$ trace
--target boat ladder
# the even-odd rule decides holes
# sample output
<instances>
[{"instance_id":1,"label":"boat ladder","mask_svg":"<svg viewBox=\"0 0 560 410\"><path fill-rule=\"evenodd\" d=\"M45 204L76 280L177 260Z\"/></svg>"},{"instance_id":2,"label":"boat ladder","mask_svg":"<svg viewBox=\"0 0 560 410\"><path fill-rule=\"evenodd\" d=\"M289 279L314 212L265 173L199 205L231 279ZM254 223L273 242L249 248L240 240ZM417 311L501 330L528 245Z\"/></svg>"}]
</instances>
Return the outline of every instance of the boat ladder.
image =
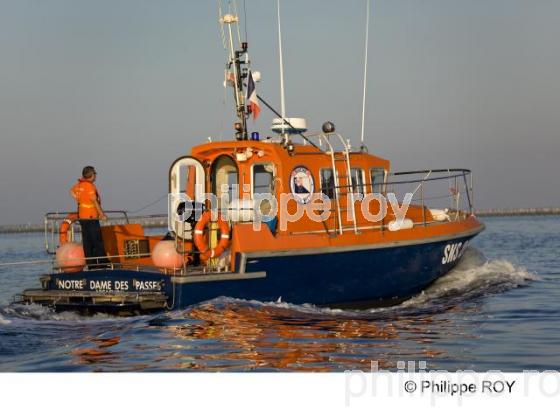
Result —
<instances>
[{"instance_id":1,"label":"boat ladder","mask_svg":"<svg viewBox=\"0 0 560 410\"><path fill-rule=\"evenodd\" d=\"M354 205L355 199L354 187L352 181L352 172L350 160L350 143L345 140L343 136L337 133L321 133L317 135L321 143L324 143L327 148L326 153L330 155L333 179L335 181L333 189L336 211L338 229L338 233L342 236L345 226L343 226L342 211L346 211L347 217L349 210L354 233L358 233L358 229L357 224ZM342 146L342 151L336 151L330 140L333 136L339 141ZM336 162L344 161L346 175L341 175L337 170ZM346 196L347 204L351 204L349 207L341 207L341 196ZM347 182L343 184L341 180L346 179ZM340 188L345 188L344 192Z\"/></svg>"}]
</instances>

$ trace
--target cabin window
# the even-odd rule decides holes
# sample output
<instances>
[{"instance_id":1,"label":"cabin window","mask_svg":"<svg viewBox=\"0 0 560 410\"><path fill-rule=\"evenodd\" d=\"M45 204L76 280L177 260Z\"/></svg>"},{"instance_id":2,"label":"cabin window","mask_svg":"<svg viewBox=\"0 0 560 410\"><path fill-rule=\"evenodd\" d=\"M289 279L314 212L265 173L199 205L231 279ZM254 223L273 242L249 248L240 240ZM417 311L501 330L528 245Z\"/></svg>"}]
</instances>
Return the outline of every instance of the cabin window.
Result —
<instances>
[{"instance_id":1,"label":"cabin window","mask_svg":"<svg viewBox=\"0 0 560 410\"><path fill-rule=\"evenodd\" d=\"M326 196L331 199L335 199L335 183L333 174L333 170L330 168L325 168L320 170L320 174L321 192Z\"/></svg>"},{"instance_id":2,"label":"cabin window","mask_svg":"<svg viewBox=\"0 0 560 410\"><path fill-rule=\"evenodd\" d=\"M385 190L384 186L385 178L385 169L383 168L372 168L370 171L371 182L372 186L372 192L375 193L383 193Z\"/></svg>"},{"instance_id":3,"label":"cabin window","mask_svg":"<svg viewBox=\"0 0 560 410\"><path fill-rule=\"evenodd\" d=\"M255 164L252 168L252 190L253 194L267 194L274 195L274 164L270 163L265 163L263 164ZM272 203L267 199L262 199L259 205L260 207L258 211L262 216L274 216L270 213L273 209ZM276 230L277 217L266 223L273 234Z\"/></svg>"},{"instance_id":4,"label":"cabin window","mask_svg":"<svg viewBox=\"0 0 560 410\"><path fill-rule=\"evenodd\" d=\"M212 193L216 195L218 199L218 204L220 208L228 205L222 203L222 196L227 193L228 204L238 196L238 171L236 163L234 162L232 158L226 155L221 155L213 162L211 171L212 189Z\"/></svg>"},{"instance_id":5,"label":"cabin window","mask_svg":"<svg viewBox=\"0 0 560 410\"><path fill-rule=\"evenodd\" d=\"M191 198L194 196L194 185L196 182L196 168L193 166L184 166L180 168L178 175L179 181L179 186L185 188L180 190L180 193L188 194Z\"/></svg>"},{"instance_id":6,"label":"cabin window","mask_svg":"<svg viewBox=\"0 0 560 410\"><path fill-rule=\"evenodd\" d=\"M227 172L228 197L229 203L231 203L235 196L237 196L239 190L237 186L238 186L238 175L237 171Z\"/></svg>"},{"instance_id":7,"label":"cabin window","mask_svg":"<svg viewBox=\"0 0 560 410\"><path fill-rule=\"evenodd\" d=\"M364 171L360 168L351 168L351 177L352 189L357 199L363 199L364 193Z\"/></svg>"},{"instance_id":8,"label":"cabin window","mask_svg":"<svg viewBox=\"0 0 560 410\"><path fill-rule=\"evenodd\" d=\"M264 194L273 194L274 164L254 164L253 167L253 193Z\"/></svg>"}]
</instances>

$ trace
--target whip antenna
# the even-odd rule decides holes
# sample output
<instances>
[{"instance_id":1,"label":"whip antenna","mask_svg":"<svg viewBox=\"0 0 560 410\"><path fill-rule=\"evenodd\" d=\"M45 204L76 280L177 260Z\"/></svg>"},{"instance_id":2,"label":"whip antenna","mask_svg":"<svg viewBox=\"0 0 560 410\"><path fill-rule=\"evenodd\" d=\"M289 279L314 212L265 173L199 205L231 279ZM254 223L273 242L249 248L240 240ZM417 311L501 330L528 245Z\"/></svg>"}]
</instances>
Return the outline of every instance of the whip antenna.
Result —
<instances>
[{"instance_id":1,"label":"whip antenna","mask_svg":"<svg viewBox=\"0 0 560 410\"><path fill-rule=\"evenodd\" d=\"M245 41L248 42L248 38L247 21L247 15L246 6L246 2L247 1L243 0L244 18L244 25L245 37Z\"/></svg>"},{"instance_id":2,"label":"whip antenna","mask_svg":"<svg viewBox=\"0 0 560 410\"><path fill-rule=\"evenodd\" d=\"M363 82L363 100L362 109L361 132L361 149L363 150L365 147L364 139L365 125L365 113L366 101L367 79L368 50L369 29L370 11L370 0L366 0L366 24L365 47L364 69Z\"/></svg>"},{"instance_id":3,"label":"whip antenna","mask_svg":"<svg viewBox=\"0 0 560 410\"><path fill-rule=\"evenodd\" d=\"M280 82L281 104L282 130L282 135L284 132L284 127L286 115L285 108L285 104L284 81L283 63L282 44L281 25L280 8L280 0L277 0L277 10L278 32L279 58L280 72Z\"/></svg>"}]
</instances>

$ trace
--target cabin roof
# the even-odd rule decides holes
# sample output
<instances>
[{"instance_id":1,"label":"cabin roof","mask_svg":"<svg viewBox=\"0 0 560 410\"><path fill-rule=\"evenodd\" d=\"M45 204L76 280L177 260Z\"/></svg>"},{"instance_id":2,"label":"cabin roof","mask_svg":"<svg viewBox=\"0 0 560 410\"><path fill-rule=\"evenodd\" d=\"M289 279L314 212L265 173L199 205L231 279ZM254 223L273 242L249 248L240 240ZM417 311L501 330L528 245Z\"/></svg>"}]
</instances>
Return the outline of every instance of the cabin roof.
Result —
<instances>
[{"instance_id":1,"label":"cabin roof","mask_svg":"<svg viewBox=\"0 0 560 410\"><path fill-rule=\"evenodd\" d=\"M322 166L325 164L330 164L331 158L330 154L309 144L305 144L294 143L294 151L291 155L280 143L269 140L253 141L255 140L244 140L240 141L223 141L209 142L195 146L191 149L191 155L202 161L206 160L211 162L220 155L228 155L236 159L236 153L246 152L250 148L255 155L248 162L266 160L286 164L297 162L305 163L311 165L316 164ZM350 152L351 158L351 163L354 162L363 164L363 162L370 163L370 166L378 166L388 169L390 164L389 160L367 153L358 151L356 152Z\"/></svg>"}]
</instances>

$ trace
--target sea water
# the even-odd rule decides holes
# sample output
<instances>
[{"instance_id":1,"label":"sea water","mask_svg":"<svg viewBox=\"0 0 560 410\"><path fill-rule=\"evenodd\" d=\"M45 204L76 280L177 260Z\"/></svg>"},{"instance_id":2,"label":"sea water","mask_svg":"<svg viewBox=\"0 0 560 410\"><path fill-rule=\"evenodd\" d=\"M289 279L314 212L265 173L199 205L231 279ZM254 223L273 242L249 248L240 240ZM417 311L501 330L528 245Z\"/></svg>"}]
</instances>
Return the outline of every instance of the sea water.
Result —
<instances>
[{"instance_id":1,"label":"sea water","mask_svg":"<svg viewBox=\"0 0 560 410\"><path fill-rule=\"evenodd\" d=\"M354 369L369 370L373 367L394 370L404 361L424 362L427 369L494 371L560 370L560 217L542 217L505 217L484 219L487 229L475 239L460 265L420 294L398 306L365 310L343 310L285 303L270 303L224 298L207 301L183 310L129 318L117 318L105 315L83 317L73 313L54 313L45 307L9 305L13 296L26 288L39 286L38 277L49 268L43 265L19 267L0 267L0 371L341 371ZM0 234L0 262L45 258L42 234Z\"/></svg>"}]
</instances>

